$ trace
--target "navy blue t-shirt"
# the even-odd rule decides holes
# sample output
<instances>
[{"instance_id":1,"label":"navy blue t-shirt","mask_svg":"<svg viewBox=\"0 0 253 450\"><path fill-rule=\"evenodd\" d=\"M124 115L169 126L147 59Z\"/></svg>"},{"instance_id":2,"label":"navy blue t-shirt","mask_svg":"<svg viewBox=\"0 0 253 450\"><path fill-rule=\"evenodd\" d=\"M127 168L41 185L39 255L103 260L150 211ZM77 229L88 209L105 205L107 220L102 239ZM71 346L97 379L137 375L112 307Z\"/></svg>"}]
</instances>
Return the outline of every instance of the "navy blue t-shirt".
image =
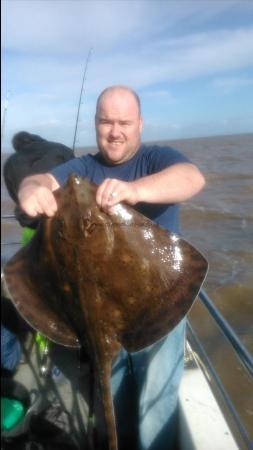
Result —
<instances>
[{"instance_id":1,"label":"navy blue t-shirt","mask_svg":"<svg viewBox=\"0 0 253 450\"><path fill-rule=\"evenodd\" d=\"M106 162L100 152L94 155L89 154L69 161L55 168L50 172L56 179L61 186L67 181L69 175L73 174L89 178L94 183L99 184L106 178L114 178L126 181L132 181L142 177L156 173L174 164L184 162L190 162L188 158L171 147L163 147L155 145L141 145L137 153L129 160L120 164L112 165ZM155 222L173 232L179 233L179 204L160 204L138 203L134 208Z\"/></svg>"}]
</instances>

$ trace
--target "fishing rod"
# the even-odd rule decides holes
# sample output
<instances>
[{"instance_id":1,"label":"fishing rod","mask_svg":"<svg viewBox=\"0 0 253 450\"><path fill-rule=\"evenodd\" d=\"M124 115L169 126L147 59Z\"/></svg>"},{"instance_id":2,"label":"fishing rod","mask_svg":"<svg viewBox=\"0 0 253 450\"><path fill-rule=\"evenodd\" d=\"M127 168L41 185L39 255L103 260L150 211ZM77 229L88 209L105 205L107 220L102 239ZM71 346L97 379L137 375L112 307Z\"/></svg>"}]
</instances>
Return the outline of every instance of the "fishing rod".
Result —
<instances>
[{"instance_id":1,"label":"fishing rod","mask_svg":"<svg viewBox=\"0 0 253 450\"><path fill-rule=\"evenodd\" d=\"M73 143L73 153L75 150L76 138L79 119L80 109L82 99L84 88L84 84L86 77L88 66L92 51L92 48L90 48L88 54L86 58L85 66L83 74L81 89L79 98L77 114L76 119L74 136ZM9 93L8 91L7 96L4 105L3 118L1 130L1 136L3 137L4 126L5 122L5 118L8 106ZM13 214L1 214L1 220L4 219L6 220L11 219L16 219L15 215ZM8 245L11 243L2 243L1 241L1 245ZM16 242L14 243L12 244L16 244Z\"/></svg>"},{"instance_id":2,"label":"fishing rod","mask_svg":"<svg viewBox=\"0 0 253 450\"><path fill-rule=\"evenodd\" d=\"M86 78L86 75L88 66L92 51L92 48L90 48L86 59L84 71L82 81L81 89L79 99L77 114L75 128L73 143L73 152L75 151L76 137L77 133L77 129L79 120L79 116L81 103L83 92L84 86L84 82Z\"/></svg>"}]
</instances>

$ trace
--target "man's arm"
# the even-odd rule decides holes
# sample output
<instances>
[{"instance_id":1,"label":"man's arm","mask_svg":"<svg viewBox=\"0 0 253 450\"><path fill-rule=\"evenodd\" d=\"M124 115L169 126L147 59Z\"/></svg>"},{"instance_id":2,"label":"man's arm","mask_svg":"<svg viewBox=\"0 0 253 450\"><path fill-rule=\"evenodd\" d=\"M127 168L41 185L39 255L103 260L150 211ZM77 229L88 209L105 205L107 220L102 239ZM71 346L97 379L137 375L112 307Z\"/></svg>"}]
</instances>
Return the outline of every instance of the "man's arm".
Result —
<instances>
[{"instance_id":1,"label":"man's arm","mask_svg":"<svg viewBox=\"0 0 253 450\"><path fill-rule=\"evenodd\" d=\"M56 179L50 174L46 173L47 174L39 174L27 177L23 180L20 186L18 193L19 205L29 216L34 217L41 214L44 214L50 217L54 215L57 209L57 204L53 194L53 192L60 187Z\"/></svg>"},{"instance_id":2,"label":"man's arm","mask_svg":"<svg viewBox=\"0 0 253 450\"><path fill-rule=\"evenodd\" d=\"M205 180L202 174L196 166L190 163L177 163L155 174L150 175L131 182L125 182L115 179L105 179L98 189L96 201L104 210L111 211L111 207L120 202L124 201L132 205L140 202L155 203L176 203L184 201L197 194L205 186Z\"/></svg>"},{"instance_id":3,"label":"man's arm","mask_svg":"<svg viewBox=\"0 0 253 450\"><path fill-rule=\"evenodd\" d=\"M155 174L150 175L131 182L127 182L116 179L105 179L98 188L96 196L96 200L99 206L106 212L112 212L111 208L119 202L124 201L131 205L141 202L154 203L175 203L184 201L190 198L196 194L203 188L205 181L203 176L197 167L190 163L177 163ZM50 173L45 174L39 174L25 178L21 184L18 195L20 207L29 215L34 217L40 214L45 214L48 216L53 216L57 209L57 204L53 195L53 191L59 188L59 183Z\"/></svg>"}]
</instances>

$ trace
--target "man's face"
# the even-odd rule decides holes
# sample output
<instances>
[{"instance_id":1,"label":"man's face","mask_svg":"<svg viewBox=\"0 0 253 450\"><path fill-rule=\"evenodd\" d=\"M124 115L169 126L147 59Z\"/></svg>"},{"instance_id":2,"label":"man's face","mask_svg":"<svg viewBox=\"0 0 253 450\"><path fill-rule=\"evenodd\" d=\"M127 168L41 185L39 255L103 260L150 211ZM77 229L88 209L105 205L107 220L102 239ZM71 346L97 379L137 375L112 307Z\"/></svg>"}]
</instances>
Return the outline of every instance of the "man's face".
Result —
<instances>
[{"instance_id":1,"label":"man's face","mask_svg":"<svg viewBox=\"0 0 253 450\"><path fill-rule=\"evenodd\" d=\"M120 90L110 91L105 93L100 100L96 115L96 133L98 148L104 156L107 161L113 164L119 164L130 159L135 154L139 147L140 143L140 134L142 130L142 119L140 116L138 105L136 100L132 93L124 90Z\"/></svg>"}]
</instances>

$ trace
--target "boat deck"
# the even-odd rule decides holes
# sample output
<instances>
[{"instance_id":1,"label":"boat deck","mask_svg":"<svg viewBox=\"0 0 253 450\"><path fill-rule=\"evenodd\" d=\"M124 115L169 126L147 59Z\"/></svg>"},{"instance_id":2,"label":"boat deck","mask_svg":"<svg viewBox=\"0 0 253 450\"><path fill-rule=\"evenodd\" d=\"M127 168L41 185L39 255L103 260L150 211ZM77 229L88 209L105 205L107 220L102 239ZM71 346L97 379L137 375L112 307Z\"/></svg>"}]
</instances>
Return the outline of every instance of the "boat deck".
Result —
<instances>
[{"instance_id":1,"label":"boat deck","mask_svg":"<svg viewBox=\"0 0 253 450\"><path fill-rule=\"evenodd\" d=\"M232 434L229 426L223 414L206 378L198 364L196 357L188 342L187 347L185 361L185 369L179 392L180 417L179 436L179 445L181 450L240 450Z\"/></svg>"},{"instance_id":2,"label":"boat deck","mask_svg":"<svg viewBox=\"0 0 253 450\"><path fill-rule=\"evenodd\" d=\"M66 433L71 435L71 440L76 444L77 448L87 449L87 428L88 406L89 368L88 364L82 363L80 367L78 360L78 351L54 344L50 350L50 357L47 358L48 374L41 375L41 369L42 361L38 347L35 342L34 335L30 332L23 343L23 360L13 378L15 380L21 383L31 392L37 393L36 405L30 407L35 410L36 414L43 414L43 417L54 423L56 421L58 427L62 428ZM54 367L60 369L56 376L51 372ZM48 407L49 415L44 415ZM58 414L59 418L54 417Z\"/></svg>"},{"instance_id":3,"label":"boat deck","mask_svg":"<svg viewBox=\"0 0 253 450\"><path fill-rule=\"evenodd\" d=\"M40 372L41 366L41 357L32 332L29 332L23 343L23 361L20 365L14 377L15 380L23 384L30 392L38 393L38 398L32 406L38 416L41 412L45 418L45 409L49 406L49 412L54 423L55 417L52 417L52 410L59 415L58 426L71 436L71 440L77 448L83 450L88 448L87 433L89 374L89 367L87 362L79 363L78 351L55 345L51 346L48 370L49 376L42 376ZM179 398L180 405L179 450L239 450L227 423L223 415L206 379L198 365L193 352L188 343L185 361L185 371L181 386ZM51 369L55 365L62 371L58 377L51 376Z\"/></svg>"}]
</instances>

